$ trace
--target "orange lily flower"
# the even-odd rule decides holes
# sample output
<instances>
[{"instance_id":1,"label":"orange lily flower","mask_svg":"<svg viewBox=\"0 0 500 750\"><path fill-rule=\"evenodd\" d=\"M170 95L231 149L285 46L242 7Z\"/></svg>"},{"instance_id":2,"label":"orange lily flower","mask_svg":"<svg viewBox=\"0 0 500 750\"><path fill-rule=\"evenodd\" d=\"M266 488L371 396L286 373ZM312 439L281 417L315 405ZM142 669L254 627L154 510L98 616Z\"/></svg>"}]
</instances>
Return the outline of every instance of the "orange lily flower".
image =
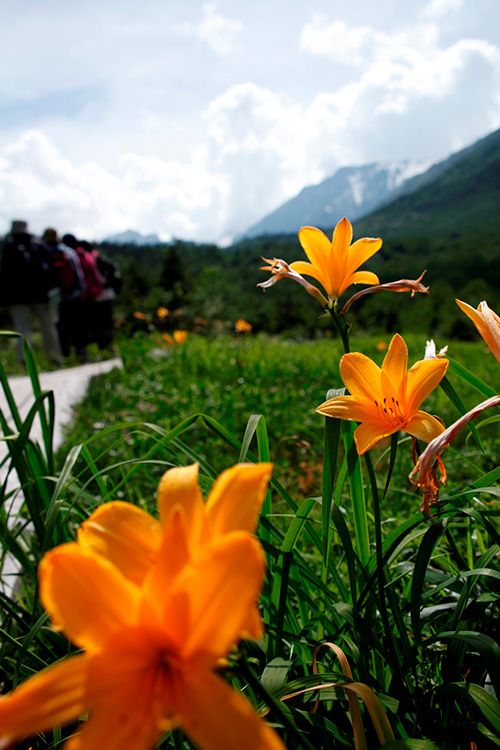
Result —
<instances>
[{"instance_id":1,"label":"orange lily flower","mask_svg":"<svg viewBox=\"0 0 500 750\"><path fill-rule=\"evenodd\" d=\"M247 321L243 319L239 319L235 321L234 328L236 333L250 333L253 328L252 324Z\"/></svg>"},{"instance_id":2,"label":"orange lily flower","mask_svg":"<svg viewBox=\"0 0 500 750\"><path fill-rule=\"evenodd\" d=\"M333 397L322 404L315 410L326 416L360 422L354 434L358 454L363 454L383 438L401 430L426 442L430 441L444 430L442 423L430 414L419 410L421 404L438 384L445 374L448 367L448 361L443 359L430 359L417 361L407 373L408 353L404 339L397 333L390 344L381 369L363 353L347 353L340 360L340 372L343 380L352 395Z\"/></svg>"},{"instance_id":3,"label":"orange lily flower","mask_svg":"<svg viewBox=\"0 0 500 750\"><path fill-rule=\"evenodd\" d=\"M299 232L299 240L310 262L296 261L290 264L290 268L297 273L313 277L323 286L330 300L335 300L352 284L379 284L379 279L375 273L356 270L382 247L382 240L378 238L363 238L358 240L351 245L352 237L352 226L348 219L344 217L336 225L331 242L321 230L313 227L302 227Z\"/></svg>"},{"instance_id":4,"label":"orange lily flower","mask_svg":"<svg viewBox=\"0 0 500 750\"><path fill-rule=\"evenodd\" d=\"M188 334L189 333L185 330L178 329L173 332L173 338L176 344L184 344L187 338Z\"/></svg>"},{"instance_id":5,"label":"orange lily flower","mask_svg":"<svg viewBox=\"0 0 500 750\"><path fill-rule=\"evenodd\" d=\"M160 320L164 320L168 317L170 313L169 309L163 306L159 306L156 311L156 315Z\"/></svg>"},{"instance_id":6,"label":"orange lily flower","mask_svg":"<svg viewBox=\"0 0 500 750\"><path fill-rule=\"evenodd\" d=\"M195 558L206 545L233 531L239 530L254 533L265 496L273 465L266 463L253 464L249 463L237 465L223 472L215 482L205 504L198 483L198 464L170 469L163 476L159 485L157 499L160 521L134 505L119 500L100 505L78 530L78 544L89 553L102 555L118 568L125 577L138 585L142 584L152 565L156 564L160 553L163 531L177 507L182 507L187 521L187 547L190 557ZM254 605L251 615L251 626L243 635L257 639L263 636L263 627L258 609Z\"/></svg>"},{"instance_id":7,"label":"orange lily flower","mask_svg":"<svg viewBox=\"0 0 500 750\"><path fill-rule=\"evenodd\" d=\"M88 712L89 719L66 745L67 750L121 749L150 750L163 732L180 725L196 745L204 749L285 750L280 740L243 697L213 672L241 634L253 627L253 612L261 588L265 565L261 545L247 531L229 530L231 507L239 517L231 526L248 523L259 509L239 513L238 492L248 484L236 467L217 479L219 487L212 502L215 507L229 496L226 507L212 508L213 529L193 555L192 546L205 530L190 526L198 509L199 491L193 495L196 466L183 470L171 470L159 492L162 526L136 508L138 525L132 526L133 514L121 517L121 523L114 526L115 533L126 530L124 539L111 540L111 523L104 524L100 537L94 529L84 529L78 543L64 544L46 554L39 567L40 597L52 620L85 653L73 656L39 673L0 700L0 742L8 742L73 721ZM144 569L147 526L159 545ZM88 534L112 547L112 555L95 554ZM113 559L127 552L132 561L121 558L116 566ZM134 538L143 549L134 556Z\"/></svg>"},{"instance_id":8,"label":"orange lily flower","mask_svg":"<svg viewBox=\"0 0 500 750\"><path fill-rule=\"evenodd\" d=\"M472 320L478 331L497 360L500 362L500 317L489 307L485 300L479 303L477 310L468 304L456 299L455 301L462 311Z\"/></svg>"}]
</instances>

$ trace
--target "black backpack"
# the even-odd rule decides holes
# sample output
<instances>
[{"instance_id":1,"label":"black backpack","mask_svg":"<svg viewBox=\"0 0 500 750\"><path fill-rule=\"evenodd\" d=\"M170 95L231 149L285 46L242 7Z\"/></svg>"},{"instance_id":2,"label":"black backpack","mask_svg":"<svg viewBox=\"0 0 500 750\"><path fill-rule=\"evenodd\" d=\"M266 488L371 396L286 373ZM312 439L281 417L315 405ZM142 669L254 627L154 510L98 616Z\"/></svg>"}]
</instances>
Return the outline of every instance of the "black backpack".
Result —
<instances>
[{"instance_id":1,"label":"black backpack","mask_svg":"<svg viewBox=\"0 0 500 750\"><path fill-rule=\"evenodd\" d=\"M117 266L109 259L99 254L96 257L97 268L104 280L104 288L111 289L117 294L121 291L123 284L121 274Z\"/></svg>"}]
</instances>

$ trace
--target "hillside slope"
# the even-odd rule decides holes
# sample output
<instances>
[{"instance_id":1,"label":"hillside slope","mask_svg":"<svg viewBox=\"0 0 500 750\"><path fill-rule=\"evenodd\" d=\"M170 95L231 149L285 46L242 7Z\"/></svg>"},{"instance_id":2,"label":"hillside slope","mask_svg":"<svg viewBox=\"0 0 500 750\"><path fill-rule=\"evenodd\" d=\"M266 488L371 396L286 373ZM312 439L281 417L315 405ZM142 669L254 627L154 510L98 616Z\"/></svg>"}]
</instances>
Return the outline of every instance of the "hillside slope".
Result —
<instances>
[{"instance_id":1,"label":"hillside slope","mask_svg":"<svg viewBox=\"0 0 500 750\"><path fill-rule=\"evenodd\" d=\"M375 163L359 166L342 167L335 174L318 184L305 187L299 194L282 205L245 231L241 238L247 238L296 232L302 225L308 225L324 227L333 225L342 215L347 215L353 220L364 215L390 200L391 196L413 176L426 170L428 165L422 162L399 161L387 163Z\"/></svg>"},{"instance_id":2,"label":"hillside slope","mask_svg":"<svg viewBox=\"0 0 500 750\"><path fill-rule=\"evenodd\" d=\"M454 233L475 232L490 236L500 231L500 129L454 155L407 183L404 188L412 191L395 199L385 206L377 209L356 222L356 234L363 234L404 237L427 237Z\"/></svg>"}]
</instances>

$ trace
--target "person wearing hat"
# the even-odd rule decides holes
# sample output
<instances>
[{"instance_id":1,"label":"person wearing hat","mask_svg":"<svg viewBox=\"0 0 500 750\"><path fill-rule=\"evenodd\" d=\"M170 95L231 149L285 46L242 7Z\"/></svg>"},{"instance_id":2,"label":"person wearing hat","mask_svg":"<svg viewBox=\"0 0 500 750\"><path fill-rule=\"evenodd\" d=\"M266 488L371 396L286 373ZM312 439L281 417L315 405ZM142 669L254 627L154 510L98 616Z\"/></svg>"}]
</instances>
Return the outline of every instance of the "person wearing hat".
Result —
<instances>
[{"instance_id":1,"label":"person wearing hat","mask_svg":"<svg viewBox=\"0 0 500 750\"><path fill-rule=\"evenodd\" d=\"M50 360L59 363L62 358L50 300L55 286L54 277L44 245L29 233L27 222L22 220L13 220L9 234L5 238L1 251L0 270L0 304L5 305L9 312L14 330L22 334L25 339L31 341L33 317L37 319L39 324L45 353ZM21 338L18 343L18 360L23 362L23 347Z\"/></svg>"}]
</instances>

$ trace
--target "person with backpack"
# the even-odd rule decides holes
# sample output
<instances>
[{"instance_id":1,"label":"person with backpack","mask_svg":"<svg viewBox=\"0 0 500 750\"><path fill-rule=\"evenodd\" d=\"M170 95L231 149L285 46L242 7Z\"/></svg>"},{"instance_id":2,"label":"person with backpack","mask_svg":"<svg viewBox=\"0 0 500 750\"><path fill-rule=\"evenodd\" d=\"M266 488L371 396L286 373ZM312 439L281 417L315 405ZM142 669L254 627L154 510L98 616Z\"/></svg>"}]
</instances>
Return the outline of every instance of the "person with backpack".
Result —
<instances>
[{"instance_id":1,"label":"person with backpack","mask_svg":"<svg viewBox=\"0 0 500 750\"><path fill-rule=\"evenodd\" d=\"M90 248L95 258L98 270L104 282L104 288L101 294L95 299L94 310L95 314L93 331L94 339L101 350L110 346L113 340L115 327L114 322L114 305L117 294L121 291L122 285L122 279L121 274L116 264L109 258L103 255L95 248Z\"/></svg>"},{"instance_id":2,"label":"person with backpack","mask_svg":"<svg viewBox=\"0 0 500 750\"><path fill-rule=\"evenodd\" d=\"M28 229L27 221L13 220L9 233L3 243L0 264L0 302L8 308L14 329L31 343L32 325L34 318L38 320L45 352L48 358L55 363L60 363L61 354L51 302L56 292L56 284L46 248L43 243L32 236ZM19 361L23 362L23 346L21 338L18 343L17 356Z\"/></svg>"},{"instance_id":3,"label":"person with backpack","mask_svg":"<svg viewBox=\"0 0 500 750\"><path fill-rule=\"evenodd\" d=\"M58 318L57 326L62 354L67 358L74 347L78 359L85 360L86 333L82 320L82 301L85 291L85 281L79 258L74 249L60 242L57 231L50 227L43 232L42 239L47 250L50 264L59 293Z\"/></svg>"},{"instance_id":4,"label":"person with backpack","mask_svg":"<svg viewBox=\"0 0 500 750\"><path fill-rule=\"evenodd\" d=\"M85 345L94 340L93 331L95 313L94 308L96 300L104 289L104 281L98 270L96 262L91 250L87 247L88 243L78 240L73 234L65 234L62 239L63 244L74 251L80 265L84 286L80 300L78 321L75 321L80 341L80 349L77 353L81 360L86 360ZM83 350L81 343L83 341Z\"/></svg>"}]
</instances>

